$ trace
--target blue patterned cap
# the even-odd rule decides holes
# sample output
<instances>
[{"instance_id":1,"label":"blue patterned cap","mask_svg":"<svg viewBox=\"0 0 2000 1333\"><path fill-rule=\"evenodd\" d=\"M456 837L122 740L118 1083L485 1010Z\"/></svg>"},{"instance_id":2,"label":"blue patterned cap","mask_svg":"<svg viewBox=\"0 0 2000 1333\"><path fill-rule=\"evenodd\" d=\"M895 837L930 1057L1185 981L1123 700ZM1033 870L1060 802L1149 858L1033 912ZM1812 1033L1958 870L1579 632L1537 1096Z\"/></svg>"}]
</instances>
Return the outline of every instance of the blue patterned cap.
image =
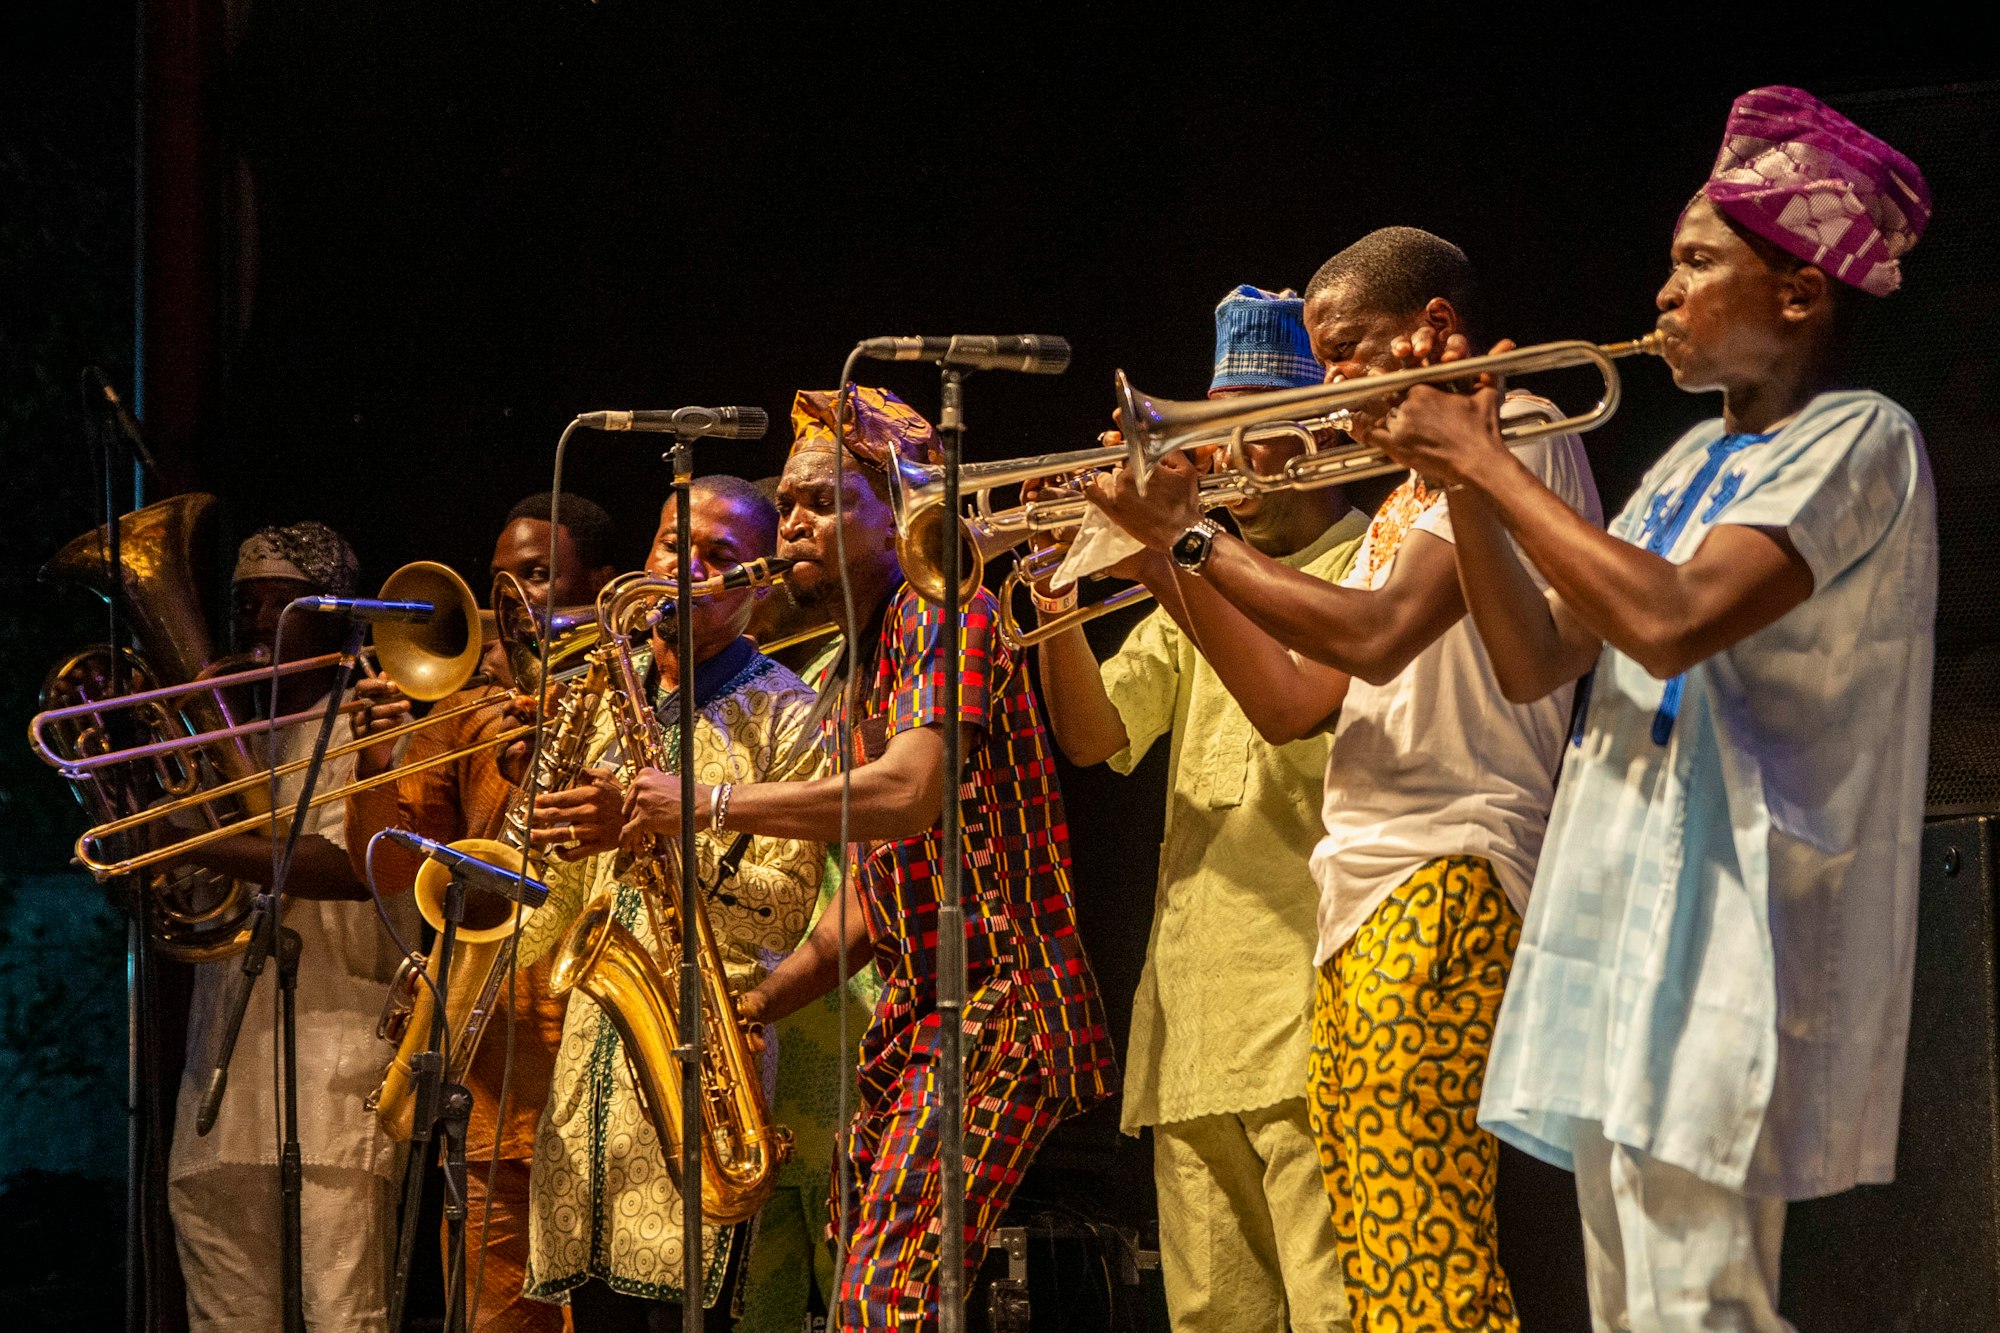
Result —
<instances>
[{"instance_id":1,"label":"blue patterned cap","mask_svg":"<svg viewBox=\"0 0 2000 1333\"><path fill-rule=\"evenodd\" d=\"M1272 389L1321 384L1324 372L1313 354L1303 319L1304 302L1291 288L1275 293L1244 284L1226 295L1215 309L1216 337L1214 371L1209 391L1239 387Z\"/></svg>"}]
</instances>

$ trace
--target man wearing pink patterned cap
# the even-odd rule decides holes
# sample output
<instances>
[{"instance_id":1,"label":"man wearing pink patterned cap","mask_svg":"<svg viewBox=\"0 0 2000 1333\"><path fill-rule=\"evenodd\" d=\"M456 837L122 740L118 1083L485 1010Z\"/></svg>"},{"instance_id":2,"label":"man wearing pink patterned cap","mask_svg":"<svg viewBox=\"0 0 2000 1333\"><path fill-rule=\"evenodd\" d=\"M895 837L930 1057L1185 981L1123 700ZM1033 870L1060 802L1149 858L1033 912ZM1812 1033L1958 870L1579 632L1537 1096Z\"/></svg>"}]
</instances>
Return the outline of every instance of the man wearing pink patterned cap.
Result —
<instances>
[{"instance_id":1,"label":"man wearing pink patterned cap","mask_svg":"<svg viewBox=\"0 0 2000 1333\"><path fill-rule=\"evenodd\" d=\"M1496 436L1497 395L1415 391L1370 438L1449 487L1460 576L1472 614L1509 698L1534 698L1595 669L1594 690L1577 723L1488 1066L1480 1124L1576 1174L1596 1329L1774 1331L1785 1204L1892 1178L1910 1005L1937 571L1934 493L1921 434L1907 413L1882 395L1833 383L1845 306L1891 293L1931 210L1922 174L1901 154L1800 90L1773 86L1737 99L1713 175L1680 218L1658 307L1665 357L1680 388L1723 393L1722 417L1694 427L1655 464L1608 533L1583 523L1514 462ZM1414 335L1405 352L1460 354ZM1523 555L1548 578L1546 595L1525 575Z\"/></svg>"}]
</instances>

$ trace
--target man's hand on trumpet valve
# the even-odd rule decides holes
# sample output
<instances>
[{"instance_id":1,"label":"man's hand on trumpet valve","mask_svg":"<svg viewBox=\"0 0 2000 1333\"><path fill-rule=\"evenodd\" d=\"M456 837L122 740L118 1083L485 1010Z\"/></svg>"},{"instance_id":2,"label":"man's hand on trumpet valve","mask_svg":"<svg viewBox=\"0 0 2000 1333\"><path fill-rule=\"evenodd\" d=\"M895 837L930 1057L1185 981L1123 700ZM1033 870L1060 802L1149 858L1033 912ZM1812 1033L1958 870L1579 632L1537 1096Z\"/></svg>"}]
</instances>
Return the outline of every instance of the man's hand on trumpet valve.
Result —
<instances>
[{"instance_id":1,"label":"man's hand on trumpet valve","mask_svg":"<svg viewBox=\"0 0 2000 1333\"><path fill-rule=\"evenodd\" d=\"M554 849L564 860L575 860L613 850L620 844L626 795L609 768L585 769L580 786L537 796L531 819L530 838L531 846Z\"/></svg>"},{"instance_id":2,"label":"man's hand on trumpet valve","mask_svg":"<svg viewBox=\"0 0 2000 1333\"><path fill-rule=\"evenodd\" d=\"M655 768L646 768L641 771L630 790L624 794L622 840L648 835L679 837L681 824L680 777ZM695 819L698 827L705 827L710 819L711 788L705 784L695 783Z\"/></svg>"},{"instance_id":3,"label":"man's hand on trumpet valve","mask_svg":"<svg viewBox=\"0 0 2000 1333\"><path fill-rule=\"evenodd\" d=\"M1413 469L1430 485L1453 487L1464 485L1485 466L1512 459L1500 434L1498 411L1503 395L1497 388L1482 387L1470 394L1454 394L1428 386L1417 386L1382 422L1366 433L1364 442L1387 453L1395 461Z\"/></svg>"},{"instance_id":4,"label":"man's hand on trumpet valve","mask_svg":"<svg viewBox=\"0 0 2000 1333\"><path fill-rule=\"evenodd\" d=\"M369 778L386 771L394 761L394 733L411 721L411 704L391 680L381 676L369 676L357 680L354 686L355 701L365 706L349 715L349 723L355 740L382 737L381 743L369 746L357 753L355 771L358 778Z\"/></svg>"},{"instance_id":5,"label":"man's hand on trumpet valve","mask_svg":"<svg viewBox=\"0 0 2000 1333\"><path fill-rule=\"evenodd\" d=\"M1142 496L1129 468L1121 466L1110 473L1084 479L1084 494L1124 530L1152 552L1167 552L1178 538L1203 517L1198 496L1199 477L1195 463L1179 454L1164 457L1149 476L1147 492Z\"/></svg>"},{"instance_id":6,"label":"man's hand on trumpet valve","mask_svg":"<svg viewBox=\"0 0 2000 1333\"><path fill-rule=\"evenodd\" d=\"M1445 388L1421 385L1398 397L1388 411L1356 426L1356 438L1389 454L1397 462L1412 468L1431 485L1457 486L1465 483L1474 469L1510 457L1500 434L1498 411L1505 389L1495 375L1478 376L1466 386L1469 392L1452 392ZM1447 363L1468 358L1471 349L1461 333L1442 339L1428 326L1393 341L1390 349L1410 367ZM1513 350L1516 344L1510 339L1495 344L1490 355Z\"/></svg>"}]
</instances>

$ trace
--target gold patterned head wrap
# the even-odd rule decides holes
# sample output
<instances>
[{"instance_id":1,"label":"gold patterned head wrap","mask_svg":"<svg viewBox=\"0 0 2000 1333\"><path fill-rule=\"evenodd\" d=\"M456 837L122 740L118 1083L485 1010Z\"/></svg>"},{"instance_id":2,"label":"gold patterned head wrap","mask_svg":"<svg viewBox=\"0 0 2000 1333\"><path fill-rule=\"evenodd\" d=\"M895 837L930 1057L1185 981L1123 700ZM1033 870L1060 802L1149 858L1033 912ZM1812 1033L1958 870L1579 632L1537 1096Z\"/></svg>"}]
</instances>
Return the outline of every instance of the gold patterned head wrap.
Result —
<instances>
[{"instance_id":1,"label":"gold patterned head wrap","mask_svg":"<svg viewBox=\"0 0 2000 1333\"><path fill-rule=\"evenodd\" d=\"M332 527L313 521L263 528L241 544L231 582L270 577L295 579L311 585L321 595L344 597L353 594L359 573L359 561L349 545Z\"/></svg>"},{"instance_id":2,"label":"gold patterned head wrap","mask_svg":"<svg viewBox=\"0 0 2000 1333\"><path fill-rule=\"evenodd\" d=\"M941 456L935 428L918 412L886 389L855 385L851 390L846 415L848 457L877 473L886 471L893 455L921 463L936 463ZM836 391L800 390L795 396L791 414L794 437L791 456L812 452L833 452L836 447Z\"/></svg>"}]
</instances>

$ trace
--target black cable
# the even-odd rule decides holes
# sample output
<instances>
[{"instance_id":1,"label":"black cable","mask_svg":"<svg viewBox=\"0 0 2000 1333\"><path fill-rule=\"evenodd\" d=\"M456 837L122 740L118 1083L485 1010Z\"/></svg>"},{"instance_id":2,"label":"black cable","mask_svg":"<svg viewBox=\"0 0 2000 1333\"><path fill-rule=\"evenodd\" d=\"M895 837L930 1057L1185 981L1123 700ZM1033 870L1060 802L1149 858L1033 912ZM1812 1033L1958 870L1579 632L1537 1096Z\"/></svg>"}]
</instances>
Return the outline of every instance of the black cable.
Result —
<instances>
[{"instance_id":1,"label":"black cable","mask_svg":"<svg viewBox=\"0 0 2000 1333\"><path fill-rule=\"evenodd\" d=\"M852 1232L850 1197L852 1186L852 1116L851 1089L858 1074L858 1061L848 1019L848 891L850 874L853 713L859 698L858 641L860 633L845 541L844 475L847 443L846 424L854 368L862 353L858 344L844 362L835 400L835 544L843 602L845 642L832 668L842 673L839 683L845 699L835 728L841 776L840 823L840 868L836 908L838 941L836 1002L841 1075L838 1095L836 1141L836 1241L833 1304L837 1323L841 1289Z\"/></svg>"}]
</instances>

